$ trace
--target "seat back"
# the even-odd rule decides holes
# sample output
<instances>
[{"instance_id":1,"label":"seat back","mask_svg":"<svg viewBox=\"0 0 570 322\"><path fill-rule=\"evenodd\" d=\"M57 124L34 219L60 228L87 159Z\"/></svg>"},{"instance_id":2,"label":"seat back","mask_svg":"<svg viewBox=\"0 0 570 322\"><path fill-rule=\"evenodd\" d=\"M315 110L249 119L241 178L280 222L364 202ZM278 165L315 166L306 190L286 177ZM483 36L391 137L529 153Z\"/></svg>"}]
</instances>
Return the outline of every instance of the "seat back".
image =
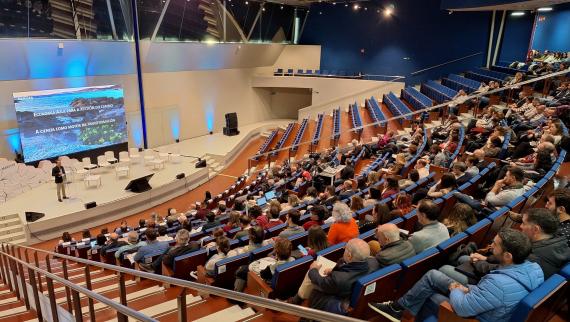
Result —
<instances>
[{"instance_id":1,"label":"seat back","mask_svg":"<svg viewBox=\"0 0 570 322\"><path fill-rule=\"evenodd\" d=\"M286 223L285 223L269 228L266 233L266 239L268 238L272 238L278 236L280 232L286 228L288 224Z\"/></svg>"},{"instance_id":2,"label":"seat back","mask_svg":"<svg viewBox=\"0 0 570 322\"><path fill-rule=\"evenodd\" d=\"M82 160L83 166L87 166L91 165L91 161L90 157L84 157Z\"/></svg>"},{"instance_id":3,"label":"seat back","mask_svg":"<svg viewBox=\"0 0 570 322\"><path fill-rule=\"evenodd\" d=\"M486 235L482 241L483 246L490 244L493 239L496 235L501 229L505 223L509 215L509 210L506 206L494 212L487 218L492 222L491 226L486 234Z\"/></svg>"},{"instance_id":4,"label":"seat back","mask_svg":"<svg viewBox=\"0 0 570 322\"><path fill-rule=\"evenodd\" d=\"M322 256L332 261L336 262L341 258L342 258L344 251L344 246L347 244L344 242L329 247L318 252L317 253L318 256Z\"/></svg>"},{"instance_id":5,"label":"seat back","mask_svg":"<svg viewBox=\"0 0 570 322\"><path fill-rule=\"evenodd\" d=\"M400 297L406 292L426 273L431 269L439 268L437 266L441 254L436 247L427 249L416 255L403 261L401 264L403 268L403 272L398 285L397 295Z\"/></svg>"},{"instance_id":6,"label":"seat back","mask_svg":"<svg viewBox=\"0 0 570 322\"><path fill-rule=\"evenodd\" d=\"M403 224L404 228L402 229L409 231L409 233L411 233L415 231L416 224L418 220L417 212L416 208L409 213L404 216L404 222Z\"/></svg>"},{"instance_id":7,"label":"seat back","mask_svg":"<svg viewBox=\"0 0 570 322\"><path fill-rule=\"evenodd\" d=\"M190 272L196 271L198 266L206 263L208 257L208 253L207 249L201 249L190 253L175 257L173 263L173 273L172 277L186 280L190 280Z\"/></svg>"},{"instance_id":8,"label":"seat back","mask_svg":"<svg viewBox=\"0 0 570 322\"><path fill-rule=\"evenodd\" d=\"M350 305L352 309L350 316L357 318L367 320L378 315L370 309L367 304L371 302L381 302L398 299L396 292L401 279L402 271L402 267L398 264L393 264L358 279L353 288Z\"/></svg>"},{"instance_id":9,"label":"seat back","mask_svg":"<svg viewBox=\"0 0 570 322\"><path fill-rule=\"evenodd\" d=\"M106 250L103 256L104 262L108 264L115 265L116 265L116 263L115 254L118 249L119 248L115 248Z\"/></svg>"},{"instance_id":10,"label":"seat back","mask_svg":"<svg viewBox=\"0 0 570 322\"><path fill-rule=\"evenodd\" d=\"M440 257L441 261L436 266L441 266L445 264L449 258L451 254L453 254L461 244L466 244L468 240L469 236L465 233L461 232L450 238L442 242L435 247L440 251L441 255Z\"/></svg>"},{"instance_id":11,"label":"seat back","mask_svg":"<svg viewBox=\"0 0 570 322\"><path fill-rule=\"evenodd\" d=\"M307 243L308 233L307 231L305 232L288 237L292 245L292 249L296 249L298 245L306 245Z\"/></svg>"},{"instance_id":12,"label":"seat back","mask_svg":"<svg viewBox=\"0 0 570 322\"><path fill-rule=\"evenodd\" d=\"M294 261L277 266L271 282L271 286L273 290L273 294L275 298L279 298L281 299L288 298L295 295L302 283L311 263L313 262L313 258L310 256L305 256Z\"/></svg>"},{"instance_id":13,"label":"seat back","mask_svg":"<svg viewBox=\"0 0 570 322\"><path fill-rule=\"evenodd\" d=\"M214 281L213 285L216 286L228 289L233 289L234 282L235 278L235 273L240 266L244 265L248 265L250 258L250 253L244 253L239 255L230 257L217 262L215 265L215 274Z\"/></svg>"},{"instance_id":14,"label":"seat back","mask_svg":"<svg viewBox=\"0 0 570 322\"><path fill-rule=\"evenodd\" d=\"M568 283L566 279L558 274L555 274L548 279L522 299L512 313L510 321L514 322L535 321L549 321L564 302L567 295L568 287Z\"/></svg>"},{"instance_id":15,"label":"seat back","mask_svg":"<svg viewBox=\"0 0 570 322\"><path fill-rule=\"evenodd\" d=\"M266 257L273 251L274 247L274 245L272 244L268 244L270 245L263 246L252 251L251 252L251 259L252 261L260 259Z\"/></svg>"},{"instance_id":16,"label":"seat back","mask_svg":"<svg viewBox=\"0 0 570 322\"><path fill-rule=\"evenodd\" d=\"M485 218L484 219L480 221L474 225L470 227L465 231L469 236L469 242L473 242L475 243L480 247L484 247L483 242L487 233L491 227L492 223L489 219Z\"/></svg>"}]
</instances>

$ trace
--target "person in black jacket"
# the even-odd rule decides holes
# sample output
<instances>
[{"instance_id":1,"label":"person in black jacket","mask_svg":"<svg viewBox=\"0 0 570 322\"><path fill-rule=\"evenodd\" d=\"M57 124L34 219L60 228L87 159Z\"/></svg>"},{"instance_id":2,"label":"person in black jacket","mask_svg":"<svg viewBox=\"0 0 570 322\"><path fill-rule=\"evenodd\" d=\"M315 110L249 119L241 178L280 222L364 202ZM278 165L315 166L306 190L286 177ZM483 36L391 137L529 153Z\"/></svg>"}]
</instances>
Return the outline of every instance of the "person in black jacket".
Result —
<instances>
[{"instance_id":1,"label":"person in black jacket","mask_svg":"<svg viewBox=\"0 0 570 322\"><path fill-rule=\"evenodd\" d=\"M114 232L109 235L109 239L106 243L106 244L101 247L101 254L105 254L107 250L118 248L122 246L128 245L127 244L127 242L123 241L119 241L119 235Z\"/></svg>"},{"instance_id":2,"label":"person in black jacket","mask_svg":"<svg viewBox=\"0 0 570 322\"><path fill-rule=\"evenodd\" d=\"M351 294L354 283L361 277L378 269L378 261L374 258L370 257L370 249L367 243L360 239L352 239L346 243L343 257L333 269L324 269L324 277L318 272L322 265L315 261L311 264L309 272L309 278L314 287L310 297L311 308L317 309L339 314L346 315L348 307L348 301Z\"/></svg>"},{"instance_id":3,"label":"person in black jacket","mask_svg":"<svg viewBox=\"0 0 570 322\"><path fill-rule=\"evenodd\" d=\"M61 160L58 159L56 162L56 166L52 169L52 176L55 177L55 182L57 187L57 191L58 201L62 203L62 196L63 194L63 199L69 199L66 195L64 179L65 174L65 170L63 166L61 164Z\"/></svg>"},{"instance_id":4,"label":"person in black jacket","mask_svg":"<svg viewBox=\"0 0 570 322\"><path fill-rule=\"evenodd\" d=\"M195 241L189 242L190 236L189 231L185 229L179 229L175 237L176 242L175 246L171 247L162 257L162 263L169 268L173 269L174 259L177 257L200 249L200 245Z\"/></svg>"}]
</instances>

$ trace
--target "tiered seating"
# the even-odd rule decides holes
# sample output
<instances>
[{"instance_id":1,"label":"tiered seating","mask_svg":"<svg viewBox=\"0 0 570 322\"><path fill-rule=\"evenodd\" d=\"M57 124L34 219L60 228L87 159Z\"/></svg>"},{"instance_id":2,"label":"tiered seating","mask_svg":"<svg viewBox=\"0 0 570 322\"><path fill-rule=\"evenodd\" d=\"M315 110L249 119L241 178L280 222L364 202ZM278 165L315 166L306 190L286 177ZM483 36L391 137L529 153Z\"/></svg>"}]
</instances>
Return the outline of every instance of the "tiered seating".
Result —
<instances>
[{"instance_id":1,"label":"tiered seating","mask_svg":"<svg viewBox=\"0 0 570 322\"><path fill-rule=\"evenodd\" d=\"M443 85L432 80L421 84L420 91L422 93L429 97L435 101L439 104L452 100L457 93L457 91Z\"/></svg>"},{"instance_id":2,"label":"tiered seating","mask_svg":"<svg viewBox=\"0 0 570 322\"><path fill-rule=\"evenodd\" d=\"M401 97L411 104L415 108L413 109L419 110L427 108L433 106L433 100L423 94L414 87L409 86L401 90Z\"/></svg>"},{"instance_id":3,"label":"tiered seating","mask_svg":"<svg viewBox=\"0 0 570 322\"><path fill-rule=\"evenodd\" d=\"M324 121L324 113L323 115L322 113L318 115L318 117L314 134L311 143L313 144L311 145L316 145L319 143L323 125Z\"/></svg>"},{"instance_id":4,"label":"tiered seating","mask_svg":"<svg viewBox=\"0 0 570 322\"><path fill-rule=\"evenodd\" d=\"M295 123L293 122L289 124L288 125L283 135L278 142L274 149L274 150L278 150L281 149L290 135L295 125ZM273 152L272 151L271 156L275 156L277 153L278 152Z\"/></svg>"},{"instance_id":5,"label":"tiered seating","mask_svg":"<svg viewBox=\"0 0 570 322\"><path fill-rule=\"evenodd\" d=\"M424 128L424 130L423 139L421 144L418 148L416 155L409 161L405 164L400 173L401 177L407 177L408 173L415 164L419 158L420 158L427 146L428 141L428 135L427 128Z\"/></svg>"},{"instance_id":6,"label":"tiered seating","mask_svg":"<svg viewBox=\"0 0 570 322\"><path fill-rule=\"evenodd\" d=\"M469 71L465 73L465 77L468 78L479 81L489 82L490 81L496 81L502 84L509 75L504 73L490 70L481 68L479 68L472 71Z\"/></svg>"},{"instance_id":7,"label":"tiered seating","mask_svg":"<svg viewBox=\"0 0 570 322\"><path fill-rule=\"evenodd\" d=\"M446 86L455 90L458 91L462 89L467 93L471 93L477 90L481 86L481 82L463 77L459 75L454 74L450 74L447 78L442 78L442 85Z\"/></svg>"},{"instance_id":8,"label":"tiered seating","mask_svg":"<svg viewBox=\"0 0 570 322\"><path fill-rule=\"evenodd\" d=\"M380 107L380 106L378 102L374 96L373 95L370 99L366 99L365 104L369 111L374 122L378 126L385 129L387 125L387 122L381 122L386 120L386 118Z\"/></svg>"},{"instance_id":9,"label":"tiered seating","mask_svg":"<svg viewBox=\"0 0 570 322\"><path fill-rule=\"evenodd\" d=\"M360 133L363 131L362 125L362 121L357 102L356 104L355 102L354 104L350 105L350 114L353 127L353 131Z\"/></svg>"},{"instance_id":10,"label":"tiered seating","mask_svg":"<svg viewBox=\"0 0 570 322\"><path fill-rule=\"evenodd\" d=\"M273 130L271 133L266 139L262 145L259 149L257 153L258 156L257 156L252 159L256 160L259 160L260 156L259 155L266 153L269 148L269 147L279 131L278 129Z\"/></svg>"},{"instance_id":11,"label":"tiered seating","mask_svg":"<svg viewBox=\"0 0 570 322\"><path fill-rule=\"evenodd\" d=\"M308 125L308 118L304 118L302 122L294 140L291 149L291 151L297 151L302 138Z\"/></svg>"},{"instance_id":12,"label":"tiered seating","mask_svg":"<svg viewBox=\"0 0 570 322\"><path fill-rule=\"evenodd\" d=\"M340 108L333 110L333 129L331 139L333 140L337 140L340 138L341 120L341 115Z\"/></svg>"},{"instance_id":13,"label":"tiered seating","mask_svg":"<svg viewBox=\"0 0 570 322\"><path fill-rule=\"evenodd\" d=\"M408 114L412 113L408 106L397 97L394 93L391 92L383 95L383 101L384 102L394 117ZM409 115L404 118L397 119L402 124L404 120L411 120L413 115Z\"/></svg>"}]
</instances>

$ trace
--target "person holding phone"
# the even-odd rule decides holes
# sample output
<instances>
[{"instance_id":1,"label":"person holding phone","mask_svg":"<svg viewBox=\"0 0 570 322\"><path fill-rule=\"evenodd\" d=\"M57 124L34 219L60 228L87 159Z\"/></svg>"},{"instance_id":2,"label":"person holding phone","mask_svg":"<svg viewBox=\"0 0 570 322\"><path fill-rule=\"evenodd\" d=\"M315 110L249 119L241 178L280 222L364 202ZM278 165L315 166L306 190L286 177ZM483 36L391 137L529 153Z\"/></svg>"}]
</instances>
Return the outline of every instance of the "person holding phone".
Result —
<instances>
[{"instance_id":1,"label":"person holding phone","mask_svg":"<svg viewBox=\"0 0 570 322\"><path fill-rule=\"evenodd\" d=\"M52 175L55 179L56 186L57 188L57 193L58 201L62 203L62 196L63 194L63 199L69 199L66 195L64 178L65 176L65 170L63 166L61 164L61 160L58 159L56 162L56 166L52 169Z\"/></svg>"}]
</instances>

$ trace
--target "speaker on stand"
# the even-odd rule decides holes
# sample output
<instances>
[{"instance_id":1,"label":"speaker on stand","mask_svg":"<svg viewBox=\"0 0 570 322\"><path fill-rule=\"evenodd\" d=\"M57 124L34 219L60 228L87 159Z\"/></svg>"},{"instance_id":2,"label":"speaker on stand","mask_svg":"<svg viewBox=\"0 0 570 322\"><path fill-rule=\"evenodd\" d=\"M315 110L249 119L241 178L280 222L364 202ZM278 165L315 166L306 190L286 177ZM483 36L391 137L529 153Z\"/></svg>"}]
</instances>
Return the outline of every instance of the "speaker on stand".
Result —
<instances>
[{"instance_id":1,"label":"speaker on stand","mask_svg":"<svg viewBox=\"0 0 570 322\"><path fill-rule=\"evenodd\" d=\"M229 113L225 114L226 125L223 129L223 134L227 136L232 136L237 135L240 133L238 129L238 124L237 113L233 112L235 113Z\"/></svg>"}]
</instances>

